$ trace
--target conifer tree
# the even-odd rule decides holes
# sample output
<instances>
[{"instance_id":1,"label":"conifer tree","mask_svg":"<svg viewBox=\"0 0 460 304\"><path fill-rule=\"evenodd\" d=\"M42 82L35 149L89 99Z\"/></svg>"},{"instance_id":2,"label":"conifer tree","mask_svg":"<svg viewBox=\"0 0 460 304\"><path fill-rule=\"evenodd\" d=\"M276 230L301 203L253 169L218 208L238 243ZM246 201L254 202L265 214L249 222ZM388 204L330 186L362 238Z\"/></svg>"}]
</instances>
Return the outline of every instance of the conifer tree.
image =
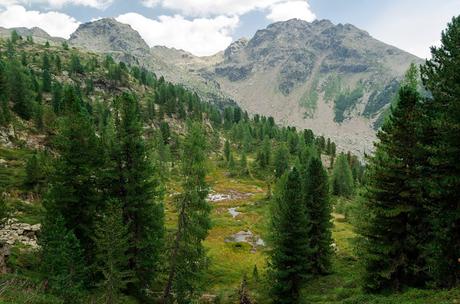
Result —
<instances>
[{"instance_id":1,"label":"conifer tree","mask_svg":"<svg viewBox=\"0 0 460 304\"><path fill-rule=\"evenodd\" d=\"M289 152L287 148L284 144L281 144L276 150L274 154L273 164L274 166L275 177L278 178L280 177L288 170L289 166Z\"/></svg>"},{"instance_id":2,"label":"conifer tree","mask_svg":"<svg viewBox=\"0 0 460 304\"><path fill-rule=\"evenodd\" d=\"M163 298L165 303L171 303L175 300L179 304L191 302L196 296L202 284L202 275L207 263L206 252L202 244L208 233L211 224L209 216L211 208L206 199L208 192L208 186L205 180L207 170L205 165L207 144L204 132L198 123L189 124L189 129L184 142L181 167L183 182L183 193L177 198L178 223L171 250L171 254L168 279Z\"/></svg>"},{"instance_id":3,"label":"conifer tree","mask_svg":"<svg viewBox=\"0 0 460 304\"><path fill-rule=\"evenodd\" d=\"M50 62L49 57L47 53L46 52L43 56L42 73L42 91L45 92L51 92L52 84L52 80L50 70Z\"/></svg>"},{"instance_id":4,"label":"conifer tree","mask_svg":"<svg viewBox=\"0 0 460 304\"><path fill-rule=\"evenodd\" d=\"M423 182L423 188L428 188L427 208L430 212L430 224L433 228L428 253L429 259L429 268L435 284L441 286L452 286L460 282L460 164L459 160L460 150L460 83L459 79L460 71L460 55L459 51L460 37L460 15L452 19L447 28L442 34L441 46L431 48L432 58L421 68L421 72L424 85L432 94L433 100L429 102L430 108L429 114L431 118L425 126L427 133L432 133L433 141L425 143L429 162L428 170L423 172L427 177Z\"/></svg>"},{"instance_id":5,"label":"conifer tree","mask_svg":"<svg viewBox=\"0 0 460 304\"><path fill-rule=\"evenodd\" d=\"M128 283L132 281L134 274L129 268L129 257L128 252L130 244L129 225L124 223L123 215L123 211L119 202L113 199L108 205L102 216L98 221L95 228L95 238L96 252L95 259L96 268L102 273L103 279L98 285L102 289L104 296L104 303L111 304L120 303L120 294L126 288Z\"/></svg>"},{"instance_id":6,"label":"conifer tree","mask_svg":"<svg viewBox=\"0 0 460 304\"><path fill-rule=\"evenodd\" d=\"M332 235L331 231L332 227L331 216L332 209L329 199L329 190L328 177L327 173L323 167L321 160L315 157L310 161L303 180L303 199L305 206L305 217L308 234L308 246L310 250L308 254L308 259L310 263L308 272L312 274L327 274L331 269L331 260L332 252L331 248L332 240Z\"/></svg>"},{"instance_id":7,"label":"conifer tree","mask_svg":"<svg viewBox=\"0 0 460 304\"><path fill-rule=\"evenodd\" d=\"M412 88L404 85L400 90L397 106L392 110L392 114L377 135L380 141L376 145L375 155L369 160L368 181L359 208L357 232L360 234L358 250L364 265L363 281L365 290L378 291L387 289L400 290L406 286L412 286L425 279L422 271L424 267L422 251L420 247L425 243L427 225L423 222L425 217L420 198L420 190L417 186L419 178L417 171L418 163L418 132L420 95Z\"/></svg>"},{"instance_id":8,"label":"conifer tree","mask_svg":"<svg viewBox=\"0 0 460 304\"><path fill-rule=\"evenodd\" d=\"M224 144L224 153L225 161L229 162L230 160L231 153L231 149L230 144L228 140L226 140Z\"/></svg>"},{"instance_id":9,"label":"conifer tree","mask_svg":"<svg viewBox=\"0 0 460 304\"><path fill-rule=\"evenodd\" d=\"M144 296L142 292L151 285L156 277L163 247L164 230L163 225L164 219L161 189L159 182L154 173L152 163L149 159L149 153L142 135L142 122L139 103L136 98L125 92L115 103L115 122L116 140L112 154L115 165L113 186L113 196L121 202L125 224L129 223L130 245L128 252L130 256L129 265L130 269L134 271L135 282L129 285L130 292L137 296Z\"/></svg>"},{"instance_id":10,"label":"conifer tree","mask_svg":"<svg viewBox=\"0 0 460 304\"><path fill-rule=\"evenodd\" d=\"M60 297L67 303L79 303L84 290L84 286L87 275L87 271L83 257L83 251L78 240L73 232L66 227L65 221L58 212L49 212L46 216L39 239L39 243L41 247L41 271L45 278L47 287L49 292Z\"/></svg>"},{"instance_id":11,"label":"conifer tree","mask_svg":"<svg viewBox=\"0 0 460 304\"><path fill-rule=\"evenodd\" d=\"M27 72L24 69L16 60L11 60L8 65L8 79L9 81L8 90L10 98L13 103L13 110L22 118L27 120L33 117L33 113L34 103L31 90L31 86L30 79Z\"/></svg>"},{"instance_id":12,"label":"conifer tree","mask_svg":"<svg viewBox=\"0 0 460 304\"><path fill-rule=\"evenodd\" d=\"M305 223L305 205L302 200L301 181L300 175L295 167L292 171L287 173L281 177L277 185L272 212L271 229L273 248L270 254L270 261L272 280L271 295L274 303L284 304L285 303L300 303L300 290L307 276L308 262L306 258L309 252L308 241L308 232Z\"/></svg>"},{"instance_id":13,"label":"conifer tree","mask_svg":"<svg viewBox=\"0 0 460 304\"><path fill-rule=\"evenodd\" d=\"M334 165L332 180L332 193L335 195L348 197L352 195L354 191L354 184L352 172L346 155L342 152L337 158Z\"/></svg>"},{"instance_id":14,"label":"conifer tree","mask_svg":"<svg viewBox=\"0 0 460 304\"><path fill-rule=\"evenodd\" d=\"M249 175L249 171L248 166L246 152L245 154L244 150L241 156L239 166L240 170L240 174L241 176L245 176Z\"/></svg>"},{"instance_id":15,"label":"conifer tree","mask_svg":"<svg viewBox=\"0 0 460 304\"><path fill-rule=\"evenodd\" d=\"M59 132L54 142L56 150L59 154L54 166L54 173L51 179L51 186L45 204L47 214L59 214L62 218L66 228L74 233L84 251L88 262L92 260L94 251L93 232L93 224L94 216L101 209L101 194L98 187L102 160L102 154L100 142L95 133L93 125L89 118L88 114L75 94L69 92L68 109L65 116L60 123Z\"/></svg>"}]
</instances>

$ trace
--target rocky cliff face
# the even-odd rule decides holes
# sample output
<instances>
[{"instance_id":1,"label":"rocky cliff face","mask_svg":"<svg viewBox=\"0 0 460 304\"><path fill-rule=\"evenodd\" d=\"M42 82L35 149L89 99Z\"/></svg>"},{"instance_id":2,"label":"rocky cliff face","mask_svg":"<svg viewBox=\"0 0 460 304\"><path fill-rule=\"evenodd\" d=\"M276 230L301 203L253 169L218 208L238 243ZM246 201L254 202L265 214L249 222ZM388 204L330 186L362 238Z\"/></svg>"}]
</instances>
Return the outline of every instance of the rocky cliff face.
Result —
<instances>
[{"instance_id":1,"label":"rocky cliff face","mask_svg":"<svg viewBox=\"0 0 460 304\"><path fill-rule=\"evenodd\" d=\"M245 109L252 113L259 113L273 116L279 121L302 128L311 128L316 133L332 137L341 147L360 153L371 150L375 134L375 123L383 111L387 108L398 88L398 84L411 62L419 63L420 59L403 51L372 38L368 33L348 24L335 25L327 20L308 22L294 19L288 21L271 24L265 29L259 30L250 41L238 40L228 47L221 62L206 71L208 76L216 80L223 91L234 99Z\"/></svg>"},{"instance_id":2,"label":"rocky cliff face","mask_svg":"<svg viewBox=\"0 0 460 304\"><path fill-rule=\"evenodd\" d=\"M75 32L71 36L69 40L70 44L84 48L95 52L112 53L116 52L134 55L137 56L144 56L149 53L150 49L139 33L131 28L131 26L117 22L115 19L105 18L92 22L81 24Z\"/></svg>"},{"instance_id":3,"label":"rocky cliff face","mask_svg":"<svg viewBox=\"0 0 460 304\"><path fill-rule=\"evenodd\" d=\"M65 39L51 36L46 32L40 28L36 27L30 28L21 27L8 29L1 27L0 28L0 37L5 38L10 38L12 30L13 31L14 30L25 39L27 36L31 36L34 40L35 42L40 43L45 43L46 41L57 44L65 41Z\"/></svg>"},{"instance_id":4,"label":"rocky cliff face","mask_svg":"<svg viewBox=\"0 0 460 304\"><path fill-rule=\"evenodd\" d=\"M351 24L334 24L327 20L315 21L311 23L295 19L272 24L256 33L251 39L241 39L234 42L223 52L207 57L198 57L184 51L161 47L150 48L136 31L128 25L122 24L113 19L102 19L81 25L68 41L71 45L102 53L110 53L118 60L145 66L170 81L180 83L196 92L206 100L224 105L235 101L248 112L272 116L281 123L312 129L316 133L331 137L342 148L358 154L371 150L382 113L387 110L392 99L398 89L400 81L411 62L422 63L419 58L377 40Z\"/></svg>"}]
</instances>

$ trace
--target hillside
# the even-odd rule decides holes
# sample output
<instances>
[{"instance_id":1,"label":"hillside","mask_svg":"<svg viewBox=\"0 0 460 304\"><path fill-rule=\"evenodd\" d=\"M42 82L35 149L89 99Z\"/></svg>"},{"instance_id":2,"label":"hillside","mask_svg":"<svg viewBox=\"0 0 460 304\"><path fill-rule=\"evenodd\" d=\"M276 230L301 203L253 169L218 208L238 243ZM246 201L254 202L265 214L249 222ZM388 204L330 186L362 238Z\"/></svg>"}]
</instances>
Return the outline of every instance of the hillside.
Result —
<instances>
[{"instance_id":1,"label":"hillside","mask_svg":"<svg viewBox=\"0 0 460 304\"><path fill-rule=\"evenodd\" d=\"M407 268L419 274L418 259L406 259L405 250L413 254L411 243L415 239L434 245L426 235L442 216L414 216L415 226L406 225L408 212L421 212L417 199L426 183L437 186L418 170L434 170L421 155L414 133L433 135L430 123L425 125L407 99L395 113L395 123L388 126L383 148L369 171L353 153L339 153L353 143L350 138L342 144L310 129L291 126L287 118L280 124L270 115L252 113L207 93L167 81L146 63L153 58L167 67L176 62L170 73L185 71L199 81L206 75L219 87L240 85L242 92L259 83L261 75L271 75L277 95L288 99L306 87L317 88L316 107L300 107L312 111L305 120L315 120L321 109L321 99L331 112L342 101L346 106L344 111L334 111L329 119L342 120L343 126L357 119L370 123L365 117L378 115L386 106L371 98L371 88L389 86L377 100L388 100L405 69L401 67L388 70L375 63L376 59L400 64L413 57L389 47L381 53L371 53L377 43L352 26L335 26L324 20L312 24L296 21L274 24L250 40L238 40L223 53L206 58L198 58L184 51L155 47L144 58L145 44L131 29L112 20L80 26L68 43L40 43L13 35L11 40L0 40L0 303L64 303L161 303L167 286L173 281L172 302L207 303L269 303L273 300L274 270L282 274L299 266L275 268L272 264L281 235L288 235L281 243L291 256L300 255L290 247L312 241L320 234L310 227L320 227L325 238L320 247L308 245L299 261L309 265L317 262L313 250L326 255L330 265L325 272L308 272L298 290L301 300L310 303L351 303L453 304L460 300L460 290L456 285L435 289L426 277L431 274L429 267L424 268L421 277L428 283L416 285L405 276ZM376 267L372 269L364 262L373 260L374 247L366 252L357 252L357 240L363 241L363 228L373 232L365 240L382 238L387 242L377 257L402 264L381 263L392 273L401 274L402 287ZM318 49L305 57L305 45L270 51L288 40L303 39L306 26L310 28L310 36L332 32L330 41L313 38L307 48ZM384 292L365 292L364 271L378 273L375 277L394 288ZM404 87L410 102L418 103L417 81L413 87ZM375 193L385 205L377 210L368 210L372 205ZM299 217L303 239L290 232ZM328 53L331 41L342 47L341 55ZM128 41L119 40L114 30L135 35ZM326 85L322 83L330 72L339 76ZM446 253L457 240L454 235L443 249ZM401 245L397 258L387 248ZM342 91L344 84L360 86L352 91ZM457 135L453 133L442 143L454 143ZM288 187L293 175L297 177L296 187ZM445 229L457 229L447 218ZM458 150L449 150L450 163ZM448 263L457 263L457 257L450 255ZM321 218L314 216L319 209L325 211ZM452 185L450 195L455 199L457 195ZM275 225L278 218L283 218L282 226ZM312 175L313 163L319 175ZM419 246L425 250L438 247ZM139 56L127 53L141 51Z\"/></svg>"}]
</instances>

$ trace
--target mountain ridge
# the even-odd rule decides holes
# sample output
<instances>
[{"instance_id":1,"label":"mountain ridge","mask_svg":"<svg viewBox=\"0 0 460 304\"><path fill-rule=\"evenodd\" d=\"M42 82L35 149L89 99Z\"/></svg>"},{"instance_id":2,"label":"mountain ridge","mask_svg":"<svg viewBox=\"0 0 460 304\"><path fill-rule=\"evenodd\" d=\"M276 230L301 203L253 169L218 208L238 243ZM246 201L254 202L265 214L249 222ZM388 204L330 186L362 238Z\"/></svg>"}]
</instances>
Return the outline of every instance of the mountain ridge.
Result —
<instances>
[{"instance_id":1,"label":"mountain ridge","mask_svg":"<svg viewBox=\"0 0 460 304\"><path fill-rule=\"evenodd\" d=\"M155 70L158 75L195 91L205 100L227 104L236 103L251 114L258 113L273 117L282 123L311 129L316 133L330 137L346 149L361 155L373 149L375 134L406 70L411 62L421 63L421 59L409 53L375 39L369 33L350 24L335 24L328 20L318 20L308 22L297 19L273 23L257 31L251 39L242 38L232 42L226 49L212 56L200 57L186 51L160 46L149 47L136 30L112 18L106 18L80 25L68 41L70 45L101 53L109 53L117 60L140 65Z\"/></svg>"}]
</instances>

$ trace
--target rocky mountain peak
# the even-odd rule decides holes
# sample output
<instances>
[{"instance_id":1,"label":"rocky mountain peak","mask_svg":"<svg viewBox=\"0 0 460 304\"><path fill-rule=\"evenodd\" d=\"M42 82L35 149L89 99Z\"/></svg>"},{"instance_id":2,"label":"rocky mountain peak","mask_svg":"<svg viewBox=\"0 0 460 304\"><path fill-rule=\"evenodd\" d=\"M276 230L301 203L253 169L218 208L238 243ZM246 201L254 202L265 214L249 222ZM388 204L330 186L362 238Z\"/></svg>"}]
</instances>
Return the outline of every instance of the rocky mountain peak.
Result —
<instances>
[{"instance_id":1,"label":"rocky mountain peak","mask_svg":"<svg viewBox=\"0 0 460 304\"><path fill-rule=\"evenodd\" d=\"M136 31L129 25L121 23L112 18L105 18L95 21L81 24L75 32L70 37L69 42L74 45L96 52L119 52L134 55L142 56L149 52L150 48L137 31Z\"/></svg>"}]
</instances>

